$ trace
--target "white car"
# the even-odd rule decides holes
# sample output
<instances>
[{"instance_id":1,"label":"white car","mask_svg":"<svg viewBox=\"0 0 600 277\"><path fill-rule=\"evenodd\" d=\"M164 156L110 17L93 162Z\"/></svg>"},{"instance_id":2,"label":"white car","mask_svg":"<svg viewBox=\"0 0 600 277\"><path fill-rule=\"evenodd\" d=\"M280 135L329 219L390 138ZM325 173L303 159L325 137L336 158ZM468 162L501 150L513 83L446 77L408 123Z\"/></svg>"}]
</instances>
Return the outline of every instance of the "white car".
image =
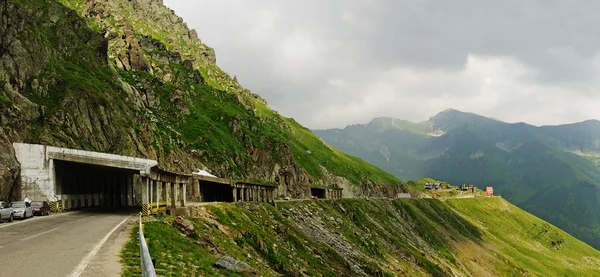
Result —
<instances>
[{"instance_id":1,"label":"white car","mask_svg":"<svg viewBox=\"0 0 600 277\"><path fill-rule=\"evenodd\" d=\"M21 201L17 201L19 202L13 202L11 203L11 207L13 210L13 217L25 219L29 217L33 217L33 209L29 202Z\"/></svg>"},{"instance_id":2,"label":"white car","mask_svg":"<svg viewBox=\"0 0 600 277\"><path fill-rule=\"evenodd\" d=\"M0 201L0 220L7 220L10 222L12 222L13 218L13 210L7 202Z\"/></svg>"}]
</instances>

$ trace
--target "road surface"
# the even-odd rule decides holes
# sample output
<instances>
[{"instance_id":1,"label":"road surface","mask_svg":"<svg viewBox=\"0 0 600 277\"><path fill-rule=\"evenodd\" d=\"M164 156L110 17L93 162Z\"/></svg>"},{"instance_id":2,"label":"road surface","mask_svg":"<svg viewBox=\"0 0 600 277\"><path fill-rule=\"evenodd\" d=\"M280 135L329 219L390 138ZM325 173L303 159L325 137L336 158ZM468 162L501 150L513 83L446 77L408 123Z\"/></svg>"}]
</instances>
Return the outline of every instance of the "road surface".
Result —
<instances>
[{"instance_id":1,"label":"road surface","mask_svg":"<svg viewBox=\"0 0 600 277\"><path fill-rule=\"evenodd\" d=\"M118 275L120 271L120 266L118 258L122 245L127 239L127 230L136 218L132 211L110 212L105 213L81 211L22 220L16 220L12 223L0 223L0 276L111 276ZM107 269L103 267L113 267Z\"/></svg>"}]
</instances>

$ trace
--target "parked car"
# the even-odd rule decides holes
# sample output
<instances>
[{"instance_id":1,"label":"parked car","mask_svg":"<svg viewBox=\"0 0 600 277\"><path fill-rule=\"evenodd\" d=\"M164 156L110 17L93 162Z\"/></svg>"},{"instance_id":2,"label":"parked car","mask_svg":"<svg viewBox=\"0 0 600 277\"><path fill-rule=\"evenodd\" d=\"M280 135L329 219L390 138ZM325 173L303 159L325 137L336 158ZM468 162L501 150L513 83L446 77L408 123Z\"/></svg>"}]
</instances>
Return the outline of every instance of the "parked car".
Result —
<instances>
[{"instance_id":1,"label":"parked car","mask_svg":"<svg viewBox=\"0 0 600 277\"><path fill-rule=\"evenodd\" d=\"M313 200L317 200L320 198L317 196L313 196L312 198Z\"/></svg>"},{"instance_id":2,"label":"parked car","mask_svg":"<svg viewBox=\"0 0 600 277\"><path fill-rule=\"evenodd\" d=\"M285 200L289 200L292 199L288 196L287 196L283 199Z\"/></svg>"},{"instance_id":3,"label":"parked car","mask_svg":"<svg viewBox=\"0 0 600 277\"><path fill-rule=\"evenodd\" d=\"M32 201L31 204L32 207L35 215L42 215L40 216L46 215L50 215L50 207L47 201Z\"/></svg>"},{"instance_id":4,"label":"parked car","mask_svg":"<svg viewBox=\"0 0 600 277\"><path fill-rule=\"evenodd\" d=\"M25 219L29 217L33 217L33 209L30 203L29 202L21 201L16 201L18 202L13 202L11 203L11 207L13 210L13 217L18 218Z\"/></svg>"},{"instance_id":5,"label":"parked car","mask_svg":"<svg viewBox=\"0 0 600 277\"><path fill-rule=\"evenodd\" d=\"M7 202L0 201L0 220L6 220L10 222L14 221L13 220L13 210Z\"/></svg>"}]
</instances>

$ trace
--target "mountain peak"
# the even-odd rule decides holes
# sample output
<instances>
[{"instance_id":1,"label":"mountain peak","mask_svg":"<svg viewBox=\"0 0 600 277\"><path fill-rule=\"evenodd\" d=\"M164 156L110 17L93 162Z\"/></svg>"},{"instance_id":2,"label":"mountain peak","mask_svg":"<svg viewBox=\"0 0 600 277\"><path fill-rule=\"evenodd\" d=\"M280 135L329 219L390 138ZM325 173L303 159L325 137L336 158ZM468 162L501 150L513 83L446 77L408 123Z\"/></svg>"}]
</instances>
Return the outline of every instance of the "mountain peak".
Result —
<instances>
[{"instance_id":1,"label":"mountain peak","mask_svg":"<svg viewBox=\"0 0 600 277\"><path fill-rule=\"evenodd\" d=\"M431 123L434 130L440 130L444 132L457 127L469 124L490 124L500 122L483 116L472 113L463 112L455 109L449 108L437 114L429 119L430 124Z\"/></svg>"}]
</instances>

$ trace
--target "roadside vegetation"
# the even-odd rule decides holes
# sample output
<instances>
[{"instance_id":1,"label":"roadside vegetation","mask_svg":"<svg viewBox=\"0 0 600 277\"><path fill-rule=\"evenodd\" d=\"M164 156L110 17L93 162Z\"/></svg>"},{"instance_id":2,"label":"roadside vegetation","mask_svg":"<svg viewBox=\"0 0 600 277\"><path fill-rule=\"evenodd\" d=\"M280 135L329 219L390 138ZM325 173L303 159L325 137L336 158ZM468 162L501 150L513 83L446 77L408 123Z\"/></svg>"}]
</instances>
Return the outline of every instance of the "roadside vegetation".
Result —
<instances>
[{"instance_id":1,"label":"roadside vegetation","mask_svg":"<svg viewBox=\"0 0 600 277\"><path fill-rule=\"evenodd\" d=\"M230 256L251 266L259 276L390 276L452 276L454 272L474 276L592 276L600 264L600 253L553 226L523 211L500 198L475 198L441 201L434 199L396 200L382 199L356 199L278 202L278 208L262 203L224 203L194 208L194 217L190 219L195 231L186 237L178 228L174 217L156 217L145 225L146 235L149 239L151 255L157 262L157 272L164 276L238 276L234 272L212 266L223 256ZM139 268L137 257L126 251L137 248L133 238L122 254L127 276Z\"/></svg>"}]
</instances>

